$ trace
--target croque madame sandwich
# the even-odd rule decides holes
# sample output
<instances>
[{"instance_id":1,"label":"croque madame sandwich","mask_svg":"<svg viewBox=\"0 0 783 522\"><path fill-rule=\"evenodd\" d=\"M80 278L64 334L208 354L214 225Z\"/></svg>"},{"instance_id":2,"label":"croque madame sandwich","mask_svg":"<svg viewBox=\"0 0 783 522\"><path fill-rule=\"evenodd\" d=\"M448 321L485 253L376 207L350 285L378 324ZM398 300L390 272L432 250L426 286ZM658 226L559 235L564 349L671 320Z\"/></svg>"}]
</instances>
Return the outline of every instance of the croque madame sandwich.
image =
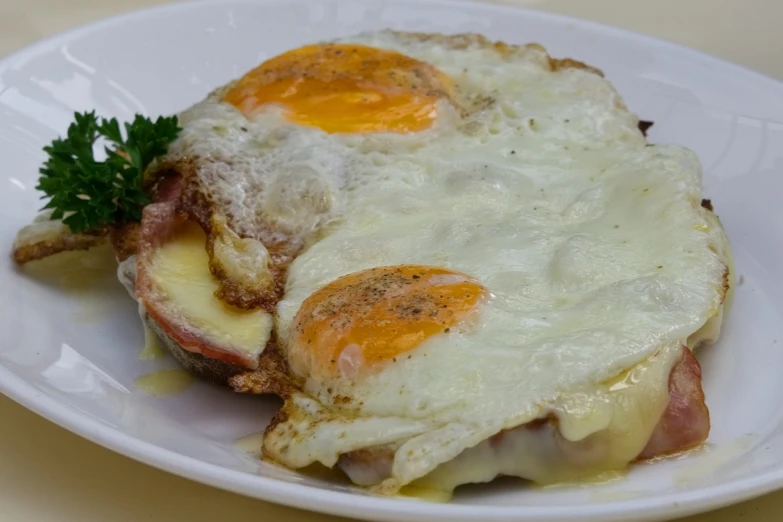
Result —
<instances>
[{"instance_id":1,"label":"croque madame sandwich","mask_svg":"<svg viewBox=\"0 0 783 522\"><path fill-rule=\"evenodd\" d=\"M292 50L268 61L171 119L136 120L123 138L115 121L100 123L93 115L81 124L117 144L93 175L110 188L111 199L78 176L80 155L54 143L40 182L54 212L20 232L14 255L19 263L109 240L115 248L121 278L139 303L145 320L187 370L242 392L279 394L286 402L264 435L264 458L295 469L317 462L342 469L354 483L388 495L409 484L449 491L461 484L513 474L543 484L576 479L626 467L630 462L689 449L706 440L710 424L694 347L717 339L733 283L729 245L720 224L701 192L699 160L687 148L648 144L641 123L598 70L569 59L552 59L540 45L511 46L474 35L445 36L382 31ZM67 138L78 142L78 124Z\"/></svg>"}]
</instances>

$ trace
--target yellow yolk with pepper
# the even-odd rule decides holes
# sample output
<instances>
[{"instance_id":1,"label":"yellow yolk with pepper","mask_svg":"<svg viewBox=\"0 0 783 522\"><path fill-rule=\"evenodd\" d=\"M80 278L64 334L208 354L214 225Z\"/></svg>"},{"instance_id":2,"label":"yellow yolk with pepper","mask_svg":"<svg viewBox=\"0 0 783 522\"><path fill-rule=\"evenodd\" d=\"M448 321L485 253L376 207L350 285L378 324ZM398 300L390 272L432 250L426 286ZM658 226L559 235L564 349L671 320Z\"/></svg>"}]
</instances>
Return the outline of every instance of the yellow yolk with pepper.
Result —
<instances>
[{"instance_id":1,"label":"yellow yolk with pepper","mask_svg":"<svg viewBox=\"0 0 783 522\"><path fill-rule=\"evenodd\" d=\"M293 335L290 345L290 359L294 372L301 375L342 376L353 379L360 371L395 359L414 349L431 336L449 332L475 310L481 298L489 295L488 291L469 276L443 268L414 265L402 265L370 269L341 277L312 294L302 305L293 322Z\"/></svg>"},{"instance_id":2,"label":"yellow yolk with pepper","mask_svg":"<svg viewBox=\"0 0 783 522\"><path fill-rule=\"evenodd\" d=\"M365 133L370 132L414 132L427 129L433 124L437 115L437 100L450 97L451 87L448 78L432 65L395 52L355 44L318 44L292 50L265 62L239 80L224 96L224 101L233 105L247 115L252 115L268 104L278 104L283 107L286 119L293 123L320 128L327 132Z\"/></svg>"}]
</instances>

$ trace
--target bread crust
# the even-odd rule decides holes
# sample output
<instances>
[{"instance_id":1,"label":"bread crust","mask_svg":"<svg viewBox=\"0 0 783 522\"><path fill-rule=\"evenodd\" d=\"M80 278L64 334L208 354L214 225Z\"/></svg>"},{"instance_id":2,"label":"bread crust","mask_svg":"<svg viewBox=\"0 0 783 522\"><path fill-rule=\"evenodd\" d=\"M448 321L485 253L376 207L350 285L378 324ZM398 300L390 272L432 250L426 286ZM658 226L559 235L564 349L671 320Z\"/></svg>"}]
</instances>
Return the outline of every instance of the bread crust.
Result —
<instances>
[{"instance_id":1,"label":"bread crust","mask_svg":"<svg viewBox=\"0 0 783 522\"><path fill-rule=\"evenodd\" d=\"M144 322L158 337L166 349L171 353L181 366L196 377L224 386L228 386L229 379L235 375L247 372L247 368L235 363L205 356L201 354L186 350L165 333L164 329L153 319L145 314Z\"/></svg>"}]
</instances>

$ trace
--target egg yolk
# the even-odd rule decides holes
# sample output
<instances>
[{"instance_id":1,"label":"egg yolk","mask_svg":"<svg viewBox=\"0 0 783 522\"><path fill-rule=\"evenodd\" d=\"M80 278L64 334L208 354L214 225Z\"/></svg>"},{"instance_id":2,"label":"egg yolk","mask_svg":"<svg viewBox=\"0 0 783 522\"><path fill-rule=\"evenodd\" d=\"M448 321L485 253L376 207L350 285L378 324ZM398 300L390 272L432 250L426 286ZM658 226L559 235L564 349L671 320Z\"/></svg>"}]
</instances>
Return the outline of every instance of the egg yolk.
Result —
<instances>
[{"instance_id":1,"label":"egg yolk","mask_svg":"<svg viewBox=\"0 0 783 522\"><path fill-rule=\"evenodd\" d=\"M305 300L294 320L289 353L293 371L301 375L342 376L353 379L365 366L370 368L405 355L431 336L449 332L475 310L479 301L490 294L485 288L467 275L437 267L413 265L374 268L342 277L317 291Z\"/></svg>"},{"instance_id":2,"label":"egg yolk","mask_svg":"<svg viewBox=\"0 0 783 522\"><path fill-rule=\"evenodd\" d=\"M396 52L352 44L321 44L307 46L287 52L263 63L240 79L224 96L224 101L230 103L250 117L267 104L274 103L283 106L285 118L293 123L321 128L327 132L365 133L372 132L415 132L430 128L437 115L437 100L450 97L451 87L447 77L431 65Z\"/></svg>"}]
</instances>

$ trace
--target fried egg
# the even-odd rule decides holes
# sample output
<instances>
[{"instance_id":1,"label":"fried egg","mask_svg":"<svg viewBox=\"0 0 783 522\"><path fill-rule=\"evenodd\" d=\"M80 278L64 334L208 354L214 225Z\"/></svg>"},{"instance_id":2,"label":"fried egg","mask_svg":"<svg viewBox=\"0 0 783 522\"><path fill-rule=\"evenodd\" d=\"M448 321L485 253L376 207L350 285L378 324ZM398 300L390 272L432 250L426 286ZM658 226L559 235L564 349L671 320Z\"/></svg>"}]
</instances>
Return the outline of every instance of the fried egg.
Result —
<instances>
[{"instance_id":1,"label":"fried egg","mask_svg":"<svg viewBox=\"0 0 783 522\"><path fill-rule=\"evenodd\" d=\"M478 36L439 37L383 31L292 50L268 61L181 115L183 134L172 146L167 160L196 162L195 177L208 190L213 212L208 248L221 276L250 292L279 283L283 289L267 308L274 321L274 337L297 387L263 441L266 457L294 469L318 462L331 467L350 452L383 447L390 453L390 469L366 482L389 494L412 482L448 490L463 482L488 480L503 472L546 483L624 466L641 454L668 402L668 380L685 344L715 339L726 295L731 253L716 216L701 206L700 164L693 152L678 146L649 146L616 91L597 71L576 62L552 60L542 47L493 44ZM467 459L472 449L510 429L548 418L563 441L600 441L607 449L584 465L533 456L542 440L509 445L508 455ZM254 344L244 355L256 358L265 348Z\"/></svg>"}]
</instances>

